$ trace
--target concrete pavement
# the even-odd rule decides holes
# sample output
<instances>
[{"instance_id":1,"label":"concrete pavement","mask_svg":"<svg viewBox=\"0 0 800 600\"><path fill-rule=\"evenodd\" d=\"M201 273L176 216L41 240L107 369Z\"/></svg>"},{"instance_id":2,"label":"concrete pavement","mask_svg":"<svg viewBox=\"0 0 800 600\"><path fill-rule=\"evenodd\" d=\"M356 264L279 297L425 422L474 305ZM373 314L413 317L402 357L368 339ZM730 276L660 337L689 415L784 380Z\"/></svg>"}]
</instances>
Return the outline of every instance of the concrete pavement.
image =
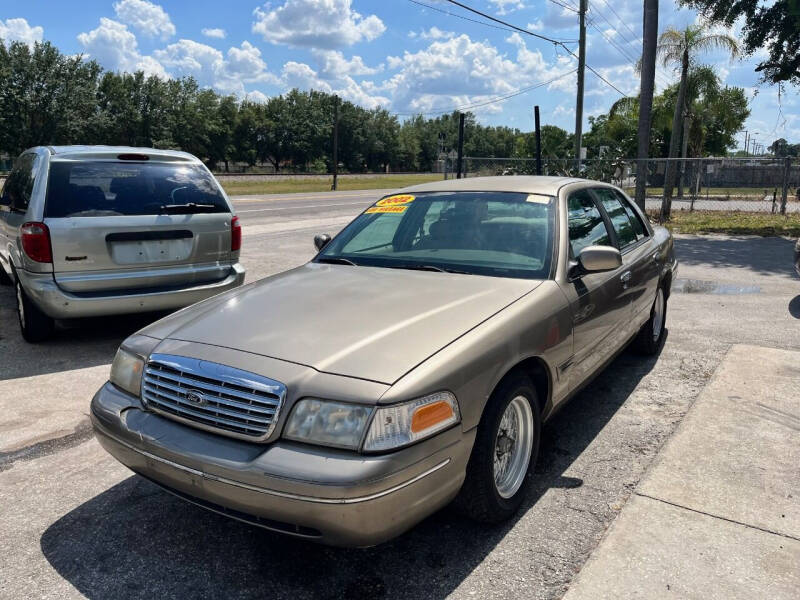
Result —
<instances>
[{"instance_id":1,"label":"concrete pavement","mask_svg":"<svg viewBox=\"0 0 800 600\"><path fill-rule=\"evenodd\" d=\"M731 600L757 598L794 599L800 596L800 400L800 352L737 344L730 350L710 382L662 451L607 535L565 595L565 600L612 598L686 598Z\"/></svg>"}]
</instances>

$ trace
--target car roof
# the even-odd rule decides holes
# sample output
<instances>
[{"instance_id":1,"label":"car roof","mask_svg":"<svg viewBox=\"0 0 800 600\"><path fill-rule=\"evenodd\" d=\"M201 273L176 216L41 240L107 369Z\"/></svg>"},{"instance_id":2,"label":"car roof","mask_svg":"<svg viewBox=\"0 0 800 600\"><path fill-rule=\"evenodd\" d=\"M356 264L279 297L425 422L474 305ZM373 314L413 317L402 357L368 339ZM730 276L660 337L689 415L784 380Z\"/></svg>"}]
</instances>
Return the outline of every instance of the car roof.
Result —
<instances>
[{"instance_id":1,"label":"car roof","mask_svg":"<svg viewBox=\"0 0 800 600\"><path fill-rule=\"evenodd\" d=\"M403 188L400 192L404 193L409 192L469 191L481 191L514 192L549 195L556 196L560 188L570 183L587 182L588 180L576 178L556 176L493 176L489 177L474 177L436 181Z\"/></svg>"},{"instance_id":2,"label":"car roof","mask_svg":"<svg viewBox=\"0 0 800 600\"><path fill-rule=\"evenodd\" d=\"M177 159L192 162L201 162L194 155L179 150L157 149L145 147L90 145L65 145L61 146L46 146L53 158L115 158L120 154L144 154L154 159L171 160Z\"/></svg>"}]
</instances>

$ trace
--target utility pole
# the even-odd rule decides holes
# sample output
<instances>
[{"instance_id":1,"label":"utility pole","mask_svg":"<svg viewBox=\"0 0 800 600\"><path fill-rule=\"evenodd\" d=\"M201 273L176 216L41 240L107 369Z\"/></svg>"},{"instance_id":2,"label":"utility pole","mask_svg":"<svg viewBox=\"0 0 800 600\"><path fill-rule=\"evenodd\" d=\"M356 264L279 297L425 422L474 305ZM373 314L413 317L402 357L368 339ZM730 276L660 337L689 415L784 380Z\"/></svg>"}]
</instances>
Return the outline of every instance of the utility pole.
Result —
<instances>
[{"instance_id":1,"label":"utility pole","mask_svg":"<svg viewBox=\"0 0 800 600\"><path fill-rule=\"evenodd\" d=\"M652 108L655 82L655 71L658 29L658 0L644 0L643 23L643 50L641 63L640 104L637 137L637 159L635 201L643 212L645 209L646 193Z\"/></svg>"},{"instance_id":2,"label":"utility pole","mask_svg":"<svg viewBox=\"0 0 800 600\"><path fill-rule=\"evenodd\" d=\"M338 137L339 115L339 100L338 96L334 96L334 119L333 142L333 175L332 190L337 190L338 181Z\"/></svg>"},{"instance_id":3,"label":"utility pole","mask_svg":"<svg viewBox=\"0 0 800 600\"><path fill-rule=\"evenodd\" d=\"M747 156L748 140L748 132L746 129L745 134L745 139L744 146L745 156Z\"/></svg>"},{"instance_id":4,"label":"utility pole","mask_svg":"<svg viewBox=\"0 0 800 600\"><path fill-rule=\"evenodd\" d=\"M581 161L582 122L583 114L584 80L586 45L586 34L585 17L587 9L588 0L580 0L579 23L579 50L578 63L577 86L576 116L575 135L575 149L576 167L580 173Z\"/></svg>"},{"instance_id":5,"label":"utility pole","mask_svg":"<svg viewBox=\"0 0 800 600\"><path fill-rule=\"evenodd\" d=\"M537 104L534 108L535 130L536 156L536 175L542 175L541 143L540 120L539 106Z\"/></svg>"},{"instance_id":6,"label":"utility pole","mask_svg":"<svg viewBox=\"0 0 800 600\"><path fill-rule=\"evenodd\" d=\"M457 177L458 179L462 178L463 168L463 149L464 127L465 116L463 113L459 113L458 145L457 148Z\"/></svg>"}]
</instances>

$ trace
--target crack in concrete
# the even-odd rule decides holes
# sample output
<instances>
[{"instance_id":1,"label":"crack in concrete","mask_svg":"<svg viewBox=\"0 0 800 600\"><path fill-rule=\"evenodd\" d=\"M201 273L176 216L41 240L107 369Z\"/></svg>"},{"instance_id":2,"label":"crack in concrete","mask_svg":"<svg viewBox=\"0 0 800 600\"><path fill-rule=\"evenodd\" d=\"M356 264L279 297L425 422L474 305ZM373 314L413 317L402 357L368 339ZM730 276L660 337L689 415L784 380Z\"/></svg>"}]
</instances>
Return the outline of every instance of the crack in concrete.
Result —
<instances>
[{"instance_id":1,"label":"crack in concrete","mask_svg":"<svg viewBox=\"0 0 800 600\"><path fill-rule=\"evenodd\" d=\"M72 433L61 437L45 440L16 450L5 452L0 452L0 473L9 469L17 462L31 460L56 453L62 450L74 447L93 437L93 429L90 422L87 418L76 426Z\"/></svg>"},{"instance_id":2,"label":"crack in concrete","mask_svg":"<svg viewBox=\"0 0 800 600\"><path fill-rule=\"evenodd\" d=\"M662 499L638 492L634 493L639 496L692 512L746 527L800 542L800 537L798 537L750 524L739 521L697 509L696 509Z\"/></svg>"}]
</instances>

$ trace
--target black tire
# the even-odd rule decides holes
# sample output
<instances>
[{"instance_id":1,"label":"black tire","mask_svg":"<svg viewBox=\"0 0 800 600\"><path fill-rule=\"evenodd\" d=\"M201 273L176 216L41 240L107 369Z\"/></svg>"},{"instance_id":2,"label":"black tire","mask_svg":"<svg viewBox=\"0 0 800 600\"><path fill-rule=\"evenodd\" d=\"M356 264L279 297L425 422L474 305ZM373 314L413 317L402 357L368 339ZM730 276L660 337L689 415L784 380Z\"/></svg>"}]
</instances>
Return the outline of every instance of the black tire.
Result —
<instances>
[{"instance_id":1,"label":"black tire","mask_svg":"<svg viewBox=\"0 0 800 600\"><path fill-rule=\"evenodd\" d=\"M478 427L475 441L468 464L465 481L455 501L456 508L465 515L480 522L497 523L508 519L516 513L525 496L529 473L533 470L538 454L541 437L541 412L538 397L530 378L522 373L513 373L500 384L489 399ZM532 418L532 445L528 464L520 488L510 497L502 497L495 482L494 461L497 448L500 425L506 408L518 397L523 397L529 405Z\"/></svg>"},{"instance_id":2,"label":"black tire","mask_svg":"<svg viewBox=\"0 0 800 600\"><path fill-rule=\"evenodd\" d=\"M35 343L43 341L51 336L54 328L54 320L42 312L30 299L17 278L16 285L18 319L22 335L25 340L30 343Z\"/></svg>"},{"instance_id":3,"label":"black tire","mask_svg":"<svg viewBox=\"0 0 800 600\"><path fill-rule=\"evenodd\" d=\"M13 280L6 272L4 268L0 264L0 285L8 286L13 284Z\"/></svg>"},{"instance_id":4,"label":"black tire","mask_svg":"<svg viewBox=\"0 0 800 600\"><path fill-rule=\"evenodd\" d=\"M656 297L651 308L650 317L640 330L633 343L633 347L635 351L641 354L649 356L657 354L660 350L664 342L665 336L667 309L667 298L663 285L660 285L657 291ZM663 309L660 323L656 316L656 308L661 298L663 301Z\"/></svg>"}]
</instances>

